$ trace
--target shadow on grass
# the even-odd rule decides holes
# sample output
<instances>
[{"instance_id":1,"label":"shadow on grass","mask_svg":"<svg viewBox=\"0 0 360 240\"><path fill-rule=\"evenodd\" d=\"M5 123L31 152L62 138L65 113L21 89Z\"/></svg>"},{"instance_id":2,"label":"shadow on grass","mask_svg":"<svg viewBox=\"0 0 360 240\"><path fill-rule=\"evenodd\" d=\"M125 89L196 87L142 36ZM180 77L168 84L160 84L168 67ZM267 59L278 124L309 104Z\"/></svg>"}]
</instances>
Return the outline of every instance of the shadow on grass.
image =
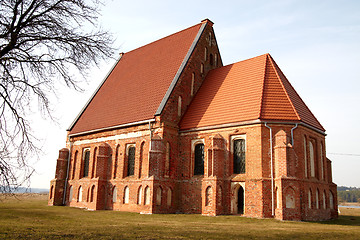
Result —
<instances>
[{"instance_id":1,"label":"shadow on grass","mask_svg":"<svg viewBox=\"0 0 360 240\"><path fill-rule=\"evenodd\" d=\"M319 224L331 225L335 225L352 226L360 226L360 216L355 216L349 215L343 216L345 215L340 215L338 219L336 219L325 221L323 221L315 222ZM314 223L313 221L312 223Z\"/></svg>"}]
</instances>

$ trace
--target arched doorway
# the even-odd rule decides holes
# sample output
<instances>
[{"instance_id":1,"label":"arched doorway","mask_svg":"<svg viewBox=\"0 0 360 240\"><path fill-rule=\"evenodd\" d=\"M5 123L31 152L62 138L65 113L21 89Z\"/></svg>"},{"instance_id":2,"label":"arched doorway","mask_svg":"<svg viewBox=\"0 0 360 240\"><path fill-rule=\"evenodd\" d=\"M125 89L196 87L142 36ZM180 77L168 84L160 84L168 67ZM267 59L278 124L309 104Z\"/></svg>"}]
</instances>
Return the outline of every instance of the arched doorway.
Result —
<instances>
[{"instance_id":1,"label":"arched doorway","mask_svg":"<svg viewBox=\"0 0 360 240\"><path fill-rule=\"evenodd\" d=\"M244 190L242 186L241 185L238 189L237 196L237 208L238 212L236 213L240 214L244 214Z\"/></svg>"}]
</instances>

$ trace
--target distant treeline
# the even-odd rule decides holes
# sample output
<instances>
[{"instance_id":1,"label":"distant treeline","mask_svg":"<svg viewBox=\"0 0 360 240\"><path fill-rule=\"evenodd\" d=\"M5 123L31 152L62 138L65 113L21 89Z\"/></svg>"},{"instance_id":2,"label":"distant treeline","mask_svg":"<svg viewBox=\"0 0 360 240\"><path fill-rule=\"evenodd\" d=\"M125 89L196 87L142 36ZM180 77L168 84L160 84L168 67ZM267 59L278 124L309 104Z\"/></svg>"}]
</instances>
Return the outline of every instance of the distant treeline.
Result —
<instances>
[{"instance_id":1,"label":"distant treeline","mask_svg":"<svg viewBox=\"0 0 360 240\"><path fill-rule=\"evenodd\" d=\"M338 201L341 202L360 202L360 188L352 187L339 186L337 189L338 189Z\"/></svg>"}]
</instances>

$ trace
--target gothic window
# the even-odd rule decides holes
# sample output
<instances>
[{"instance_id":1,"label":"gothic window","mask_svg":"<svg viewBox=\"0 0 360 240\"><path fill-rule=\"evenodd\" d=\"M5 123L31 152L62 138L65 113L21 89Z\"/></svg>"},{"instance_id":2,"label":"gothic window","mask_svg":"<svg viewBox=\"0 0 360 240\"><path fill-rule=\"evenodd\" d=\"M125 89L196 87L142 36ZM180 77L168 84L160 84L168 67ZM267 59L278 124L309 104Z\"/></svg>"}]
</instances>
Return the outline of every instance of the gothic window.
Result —
<instances>
[{"instance_id":1,"label":"gothic window","mask_svg":"<svg viewBox=\"0 0 360 240\"><path fill-rule=\"evenodd\" d=\"M145 142L143 141L140 146L140 150L139 165L139 173L138 175L140 179L141 177L142 171L142 167L144 155L144 150Z\"/></svg>"},{"instance_id":2,"label":"gothic window","mask_svg":"<svg viewBox=\"0 0 360 240\"><path fill-rule=\"evenodd\" d=\"M145 188L144 195L144 201L145 199L144 203L145 205L149 205L150 203L150 188L148 186Z\"/></svg>"},{"instance_id":3,"label":"gothic window","mask_svg":"<svg viewBox=\"0 0 360 240\"><path fill-rule=\"evenodd\" d=\"M95 189L95 185L93 185L90 192L90 202L93 202L94 200Z\"/></svg>"},{"instance_id":4,"label":"gothic window","mask_svg":"<svg viewBox=\"0 0 360 240\"><path fill-rule=\"evenodd\" d=\"M73 188L74 187L70 186L69 191L69 202L71 202L73 197Z\"/></svg>"},{"instance_id":5,"label":"gothic window","mask_svg":"<svg viewBox=\"0 0 360 240\"><path fill-rule=\"evenodd\" d=\"M87 177L89 172L89 168L90 154L90 149L86 148L88 149L84 149L83 156L83 170L82 177Z\"/></svg>"},{"instance_id":6,"label":"gothic window","mask_svg":"<svg viewBox=\"0 0 360 240\"><path fill-rule=\"evenodd\" d=\"M308 192L308 208L311 209L312 207L312 194L310 189Z\"/></svg>"},{"instance_id":7,"label":"gothic window","mask_svg":"<svg viewBox=\"0 0 360 240\"><path fill-rule=\"evenodd\" d=\"M323 195L323 209L326 209L326 195L324 190Z\"/></svg>"},{"instance_id":8,"label":"gothic window","mask_svg":"<svg viewBox=\"0 0 360 240\"><path fill-rule=\"evenodd\" d=\"M305 136L304 137L304 169L305 177L306 179L308 174L307 159L307 142Z\"/></svg>"},{"instance_id":9,"label":"gothic window","mask_svg":"<svg viewBox=\"0 0 360 240\"><path fill-rule=\"evenodd\" d=\"M171 207L170 206L172 205L172 192L171 188L168 188L167 195L167 206Z\"/></svg>"},{"instance_id":10,"label":"gothic window","mask_svg":"<svg viewBox=\"0 0 360 240\"><path fill-rule=\"evenodd\" d=\"M334 199L333 195L331 191L329 191L329 199L330 209L334 209Z\"/></svg>"},{"instance_id":11,"label":"gothic window","mask_svg":"<svg viewBox=\"0 0 360 240\"><path fill-rule=\"evenodd\" d=\"M204 173L204 144L202 143L200 143L195 145L194 156L194 175L203 175Z\"/></svg>"},{"instance_id":12,"label":"gothic window","mask_svg":"<svg viewBox=\"0 0 360 240\"><path fill-rule=\"evenodd\" d=\"M166 144L166 152L165 167L165 177L169 177L170 169L170 145L168 141Z\"/></svg>"},{"instance_id":13,"label":"gothic window","mask_svg":"<svg viewBox=\"0 0 360 240\"><path fill-rule=\"evenodd\" d=\"M178 116L180 117L181 116L182 100L181 96L179 96L178 99Z\"/></svg>"},{"instance_id":14,"label":"gothic window","mask_svg":"<svg viewBox=\"0 0 360 240\"><path fill-rule=\"evenodd\" d=\"M162 191L161 187L158 187L156 193L156 205L161 205L162 201Z\"/></svg>"},{"instance_id":15,"label":"gothic window","mask_svg":"<svg viewBox=\"0 0 360 240\"><path fill-rule=\"evenodd\" d=\"M112 196L113 197L112 201L115 203L117 200L117 190L116 185L113 189Z\"/></svg>"},{"instance_id":16,"label":"gothic window","mask_svg":"<svg viewBox=\"0 0 360 240\"><path fill-rule=\"evenodd\" d=\"M117 145L115 154L115 158L113 168L113 179L115 179L117 174L118 161L118 157L119 153L120 145Z\"/></svg>"},{"instance_id":17,"label":"gothic window","mask_svg":"<svg viewBox=\"0 0 360 240\"><path fill-rule=\"evenodd\" d=\"M209 33L209 46L213 45L212 44L212 35L213 34Z\"/></svg>"},{"instance_id":18,"label":"gothic window","mask_svg":"<svg viewBox=\"0 0 360 240\"><path fill-rule=\"evenodd\" d=\"M200 73L203 74L204 72L204 64L202 62L200 68Z\"/></svg>"},{"instance_id":19,"label":"gothic window","mask_svg":"<svg viewBox=\"0 0 360 240\"><path fill-rule=\"evenodd\" d=\"M211 61L209 61L211 66L215 63L214 62L213 56L214 55L210 54L209 60Z\"/></svg>"},{"instance_id":20,"label":"gothic window","mask_svg":"<svg viewBox=\"0 0 360 240\"><path fill-rule=\"evenodd\" d=\"M82 202L83 191L81 185L78 190L78 197L77 201L80 202Z\"/></svg>"},{"instance_id":21,"label":"gothic window","mask_svg":"<svg viewBox=\"0 0 360 240\"><path fill-rule=\"evenodd\" d=\"M212 204L212 190L211 186L209 186L206 188L205 195L205 206L211 206Z\"/></svg>"},{"instance_id":22,"label":"gothic window","mask_svg":"<svg viewBox=\"0 0 360 240\"><path fill-rule=\"evenodd\" d=\"M128 204L129 202L129 188L127 185L124 189L124 193L123 202L124 204Z\"/></svg>"},{"instance_id":23,"label":"gothic window","mask_svg":"<svg viewBox=\"0 0 360 240\"><path fill-rule=\"evenodd\" d=\"M314 146L312 142L310 140L309 145L310 161L310 175L311 177L315 177L315 157Z\"/></svg>"},{"instance_id":24,"label":"gothic window","mask_svg":"<svg viewBox=\"0 0 360 240\"><path fill-rule=\"evenodd\" d=\"M208 51L207 47L205 47L204 54L204 61L207 61L207 56L208 52L207 49Z\"/></svg>"},{"instance_id":25,"label":"gothic window","mask_svg":"<svg viewBox=\"0 0 360 240\"><path fill-rule=\"evenodd\" d=\"M317 188L316 193L316 197L315 195L316 199L316 209L319 209L319 191Z\"/></svg>"},{"instance_id":26,"label":"gothic window","mask_svg":"<svg viewBox=\"0 0 360 240\"><path fill-rule=\"evenodd\" d=\"M295 191L291 188L289 188L286 193L286 199L285 197L286 203L285 201L286 205L286 208L295 208Z\"/></svg>"},{"instance_id":27,"label":"gothic window","mask_svg":"<svg viewBox=\"0 0 360 240\"><path fill-rule=\"evenodd\" d=\"M246 163L245 150L245 143L246 145L245 139L239 138L233 140L233 173L238 174L244 174L245 172L246 166L245 168Z\"/></svg>"},{"instance_id":28,"label":"gothic window","mask_svg":"<svg viewBox=\"0 0 360 240\"><path fill-rule=\"evenodd\" d=\"M127 152L128 150L127 159L127 175L125 176L130 176L134 175L135 163L135 150L136 150L134 145L130 145L132 146L128 146Z\"/></svg>"},{"instance_id":29,"label":"gothic window","mask_svg":"<svg viewBox=\"0 0 360 240\"><path fill-rule=\"evenodd\" d=\"M216 68L218 65L218 56L216 53L214 56L214 62Z\"/></svg>"}]
</instances>

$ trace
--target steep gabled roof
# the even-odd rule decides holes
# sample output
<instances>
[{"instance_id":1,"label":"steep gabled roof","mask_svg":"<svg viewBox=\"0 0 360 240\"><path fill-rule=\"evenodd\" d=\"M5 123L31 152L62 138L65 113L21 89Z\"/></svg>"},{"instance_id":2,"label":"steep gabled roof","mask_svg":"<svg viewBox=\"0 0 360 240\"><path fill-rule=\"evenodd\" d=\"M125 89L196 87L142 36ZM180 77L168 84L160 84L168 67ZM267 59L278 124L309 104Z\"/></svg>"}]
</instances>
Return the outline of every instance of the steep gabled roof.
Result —
<instances>
[{"instance_id":1,"label":"steep gabled roof","mask_svg":"<svg viewBox=\"0 0 360 240\"><path fill-rule=\"evenodd\" d=\"M260 56L229 65L210 71L196 95L187 110L180 123L180 129L183 130L254 120L273 121L303 122L324 132L325 130L308 108L286 78L270 55L266 54Z\"/></svg>"},{"instance_id":2,"label":"steep gabled roof","mask_svg":"<svg viewBox=\"0 0 360 240\"><path fill-rule=\"evenodd\" d=\"M203 28L201 23L149 44L124 54L107 77L95 94L69 128L70 134L74 134L79 133L117 126L125 124L151 119L153 118L161 103L164 104L164 97L174 81L179 70L183 64L198 36L200 31Z\"/></svg>"}]
</instances>

